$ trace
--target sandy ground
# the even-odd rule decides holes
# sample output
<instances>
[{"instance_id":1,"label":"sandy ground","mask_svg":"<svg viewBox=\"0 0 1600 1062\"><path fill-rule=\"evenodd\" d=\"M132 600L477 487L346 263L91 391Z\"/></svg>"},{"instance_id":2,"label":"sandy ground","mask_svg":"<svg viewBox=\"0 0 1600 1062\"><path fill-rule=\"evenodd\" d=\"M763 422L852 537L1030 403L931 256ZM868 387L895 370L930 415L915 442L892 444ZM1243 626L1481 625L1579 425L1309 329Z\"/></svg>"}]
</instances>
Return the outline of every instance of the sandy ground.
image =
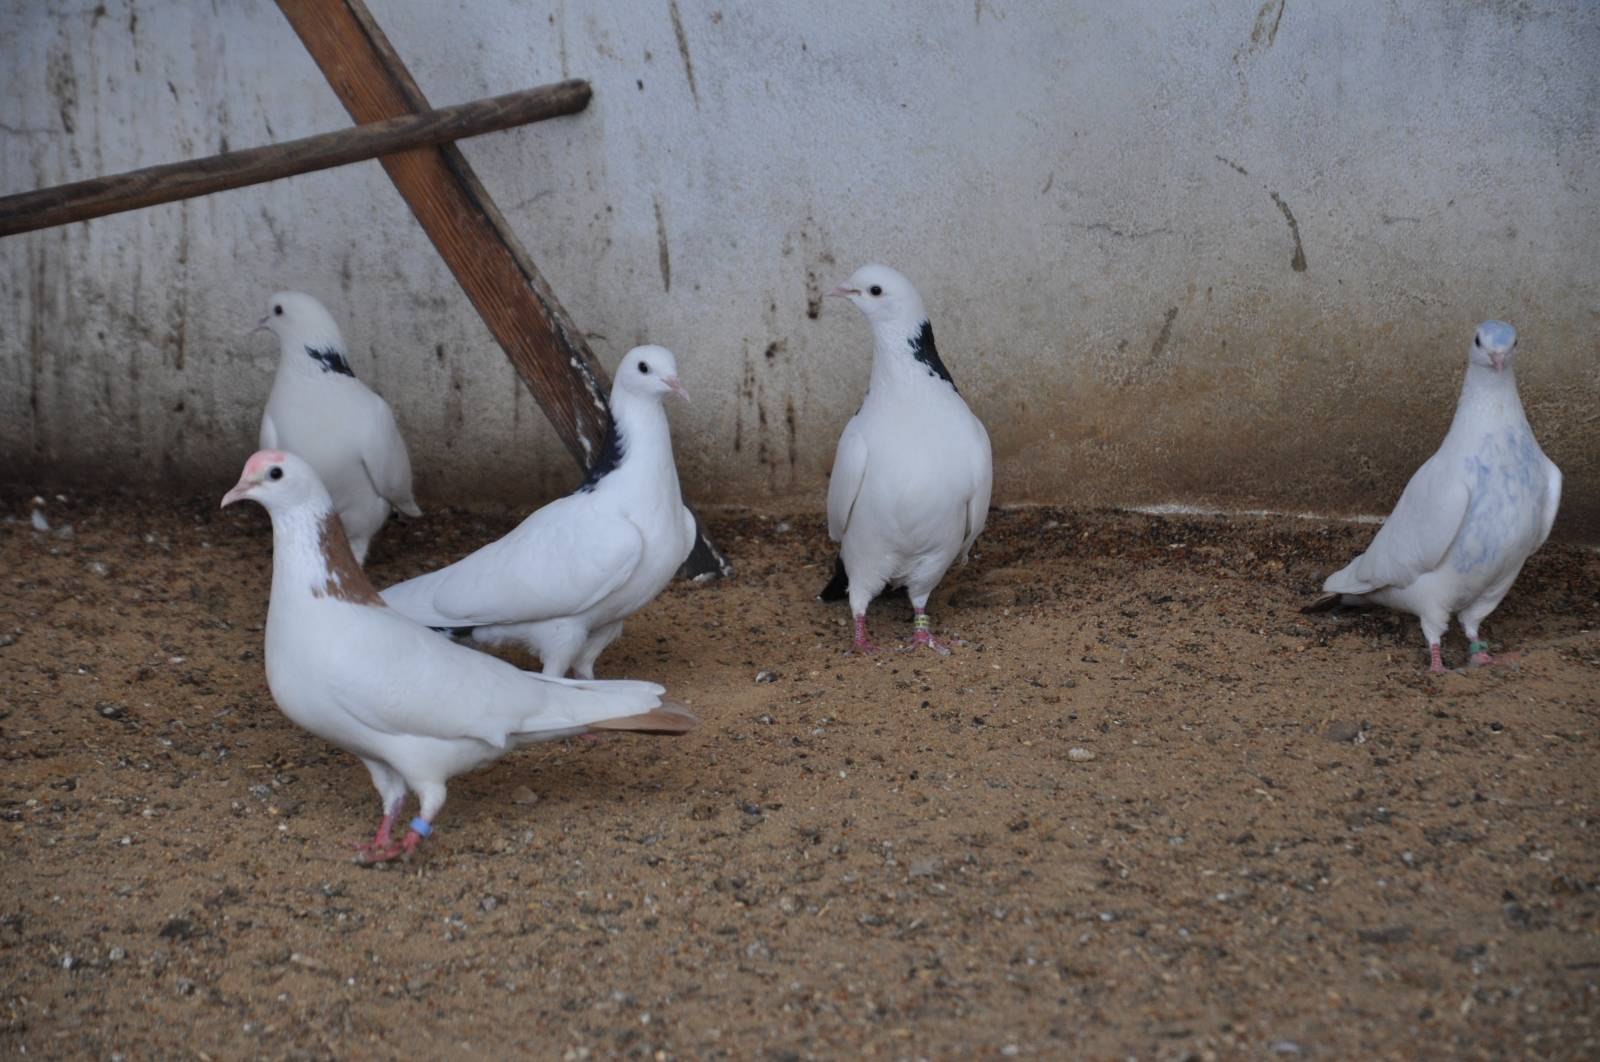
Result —
<instances>
[{"instance_id":1,"label":"sandy ground","mask_svg":"<svg viewBox=\"0 0 1600 1062\"><path fill-rule=\"evenodd\" d=\"M439 1056L627 1057L1596 1058L1600 955L1594 728L1600 699L1600 555L1555 545L1536 556L1485 633L1524 655L1517 667L1431 677L1415 622L1382 612L1309 617L1297 613L1326 572L1365 545L1371 526L1043 511L997 513L972 565L947 581L934 614L942 633L965 640L952 654L847 655L847 615L813 600L832 563L816 518L726 518L712 523L739 576L712 586L677 585L632 622L600 673L659 679L703 717L702 729L680 740L623 737L531 747L454 784L437 832L412 864L363 870L347 844L371 832L377 799L356 760L293 727L272 707L260 661L271 546L264 513L250 505L216 513L214 497L150 505L112 498L53 501L49 535L30 528L26 492L0 497L0 610L0 1052L48 1057ZM384 583L453 559L514 520L440 511L379 538L371 570ZM874 636L890 644L909 632L909 610L898 599L873 609ZM1453 633L1447 663L1466 655Z\"/></svg>"}]
</instances>

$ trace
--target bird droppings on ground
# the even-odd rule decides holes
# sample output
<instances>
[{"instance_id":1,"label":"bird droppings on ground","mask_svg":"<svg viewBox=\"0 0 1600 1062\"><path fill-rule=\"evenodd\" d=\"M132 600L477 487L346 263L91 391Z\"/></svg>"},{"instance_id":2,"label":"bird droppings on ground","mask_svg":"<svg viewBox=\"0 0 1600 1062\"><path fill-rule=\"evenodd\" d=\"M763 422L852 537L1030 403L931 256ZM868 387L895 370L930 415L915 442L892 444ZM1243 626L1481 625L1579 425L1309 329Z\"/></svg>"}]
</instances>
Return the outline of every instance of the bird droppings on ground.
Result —
<instances>
[{"instance_id":1,"label":"bird droppings on ground","mask_svg":"<svg viewBox=\"0 0 1600 1062\"><path fill-rule=\"evenodd\" d=\"M930 611L957 651L848 655L849 615L812 599L833 566L819 517L724 518L709 525L740 575L730 583L673 583L601 660L601 676L658 679L702 717L702 729L672 744L617 737L528 748L455 783L430 848L408 865L362 870L349 847L378 808L359 762L294 727L274 709L260 669L271 543L263 513L82 497L51 504L51 521L77 528L71 540L32 531L28 490L0 498L14 519L0 524L0 733L0 1052L60 1056L526 1053L540 1057L1415 1057L1595 1057L1600 989L1600 871L1593 784L1600 681L1600 554L1564 545L1539 551L1484 632L1522 657L1516 666L1432 676L1415 620L1385 612L1300 616L1324 576L1366 545L1373 529L1296 520L1025 511L994 513L971 566L952 571ZM461 556L517 519L442 510L386 530L370 561L379 581L402 579ZM909 630L910 610L898 596L875 605L894 629ZM1466 646L1451 632L1445 663L1462 665Z\"/></svg>"}]
</instances>

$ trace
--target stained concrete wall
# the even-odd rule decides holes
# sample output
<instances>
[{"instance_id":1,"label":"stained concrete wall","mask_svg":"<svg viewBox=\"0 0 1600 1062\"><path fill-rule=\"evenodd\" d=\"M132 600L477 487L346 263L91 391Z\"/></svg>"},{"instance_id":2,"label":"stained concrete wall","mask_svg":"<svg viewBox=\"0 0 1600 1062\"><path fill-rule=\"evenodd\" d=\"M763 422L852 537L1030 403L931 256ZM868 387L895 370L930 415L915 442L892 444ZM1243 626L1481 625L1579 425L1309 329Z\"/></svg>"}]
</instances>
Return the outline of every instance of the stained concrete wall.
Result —
<instances>
[{"instance_id":1,"label":"stained concrete wall","mask_svg":"<svg viewBox=\"0 0 1600 1062\"><path fill-rule=\"evenodd\" d=\"M920 285L948 365L995 439L997 500L1381 511L1446 429L1473 325L1495 315L1519 326L1523 397L1545 449L1567 470L1566 533L1599 537L1600 319L1600 6L1590 0L1129 3L781 3L370 0L373 11L433 102L456 102L576 75L593 80L596 100L584 115L465 143L466 154L605 362L646 338L675 349L695 404L672 411L686 486L698 501L819 505L835 439L867 381L868 332L853 310L818 294L869 259L896 264ZM13 477L92 477L149 485L228 484L251 446L276 355L265 337L245 337L274 288L315 292L343 321L357 371L394 403L412 444L422 501L535 500L570 486L575 477L549 428L375 162L0 242L0 457ZM9 90L0 97L0 187L12 191L342 127L348 118L271 2L5 1L0 32Z\"/></svg>"}]
</instances>

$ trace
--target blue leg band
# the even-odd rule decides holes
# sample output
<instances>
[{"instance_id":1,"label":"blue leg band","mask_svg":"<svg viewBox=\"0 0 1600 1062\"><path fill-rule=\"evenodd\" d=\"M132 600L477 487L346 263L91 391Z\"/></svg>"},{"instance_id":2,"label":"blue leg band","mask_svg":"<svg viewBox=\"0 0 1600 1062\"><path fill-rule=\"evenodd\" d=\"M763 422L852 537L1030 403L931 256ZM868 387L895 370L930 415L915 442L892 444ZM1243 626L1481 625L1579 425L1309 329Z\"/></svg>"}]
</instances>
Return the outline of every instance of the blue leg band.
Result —
<instances>
[{"instance_id":1,"label":"blue leg band","mask_svg":"<svg viewBox=\"0 0 1600 1062\"><path fill-rule=\"evenodd\" d=\"M431 833L431 827L427 821L419 816L413 818L410 823L410 829L422 837L428 837Z\"/></svg>"}]
</instances>

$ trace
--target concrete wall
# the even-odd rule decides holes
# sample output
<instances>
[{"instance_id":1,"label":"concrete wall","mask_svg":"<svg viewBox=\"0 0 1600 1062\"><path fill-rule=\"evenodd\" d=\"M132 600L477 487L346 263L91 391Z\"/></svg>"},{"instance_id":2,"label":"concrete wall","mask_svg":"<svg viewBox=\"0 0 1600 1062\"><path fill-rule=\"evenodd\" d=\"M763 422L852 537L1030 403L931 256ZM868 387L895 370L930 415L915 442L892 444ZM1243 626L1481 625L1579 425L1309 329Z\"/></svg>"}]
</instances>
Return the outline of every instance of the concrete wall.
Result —
<instances>
[{"instance_id":1,"label":"concrete wall","mask_svg":"<svg viewBox=\"0 0 1600 1062\"><path fill-rule=\"evenodd\" d=\"M577 75L595 83L595 101L583 115L465 143L466 154L606 363L645 338L675 349L695 404L672 411L687 488L698 501L819 506L835 439L867 381L868 332L854 310L817 296L868 259L895 264L920 285L948 365L996 441L997 500L1129 505L1165 501L1328 511L1383 511L1447 426L1473 325L1495 315L1519 326L1523 397L1545 449L1568 471L1565 533L1600 537L1600 365L1595 334L1600 320L1600 5L1588 0L1413 0L1009 3L785 3L370 0L373 11L431 99L441 105ZM276 355L266 337L245 338L273 289L315 292L343 322L357 371L391 400L412 443L422 501L531 500L569 487L576 475L529 397L375 162L0 242L0 455L12 477L81 476L222 489L250 449ZM267 1L4 0L0 38L10 89L0 97L0 187L18 190L339 128L348 118L275 7Z\"/></svg>"}]
</instances>

